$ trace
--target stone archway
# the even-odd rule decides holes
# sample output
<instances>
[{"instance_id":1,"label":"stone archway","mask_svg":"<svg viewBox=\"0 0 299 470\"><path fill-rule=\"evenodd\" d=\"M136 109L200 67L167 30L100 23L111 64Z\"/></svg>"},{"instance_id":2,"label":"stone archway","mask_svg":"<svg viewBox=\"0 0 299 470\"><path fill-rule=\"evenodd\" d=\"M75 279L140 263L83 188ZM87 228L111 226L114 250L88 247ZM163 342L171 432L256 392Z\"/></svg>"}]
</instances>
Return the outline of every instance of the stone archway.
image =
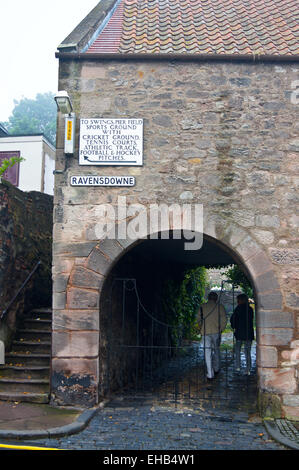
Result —
<instances>
[{"instance_id":1,"label":"stone archway","mask_svg":"<svg viewBox=\"0 0 299 470\"><path fill-rule=\"evenodd\" d=\"M134 246L141 241L107 239L96 242L85 243L79 249L79 243L70 248L78 256L73 256L70 273L65 276L66 292L60 307L54 309L52 375L52 397L59 402L92 406L98 402L99 363L99 305L103 284L111 270L122 256ZM257 319L258 333L257 337L259 390L263 392L262 408L277 409L277 402L281 403L281 397L285 394L294 393L296 389L295 366L290 363L282 363L281 358L282 349L289 351L293 337L293 317L291 312L283 311L283 298L273 264L259 244L247 231L240 227L232 224L225 225L222 221L207 218L204 222L203 235L228 251L237 263L241 263L252 281L255 291L258 312ZM155 233L154 227L151 233Z\"/></svg>"}]
</instances>

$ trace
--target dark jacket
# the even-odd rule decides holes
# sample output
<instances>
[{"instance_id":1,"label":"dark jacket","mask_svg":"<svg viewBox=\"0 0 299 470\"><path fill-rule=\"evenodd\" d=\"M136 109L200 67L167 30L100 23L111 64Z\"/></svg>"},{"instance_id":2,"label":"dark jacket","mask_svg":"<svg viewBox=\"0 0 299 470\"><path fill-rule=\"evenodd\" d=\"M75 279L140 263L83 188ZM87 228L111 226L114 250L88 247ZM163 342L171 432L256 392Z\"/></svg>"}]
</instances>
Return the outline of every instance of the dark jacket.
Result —
<instances>
[{"instance_id":1,"label":"dark jacket","mask_svg":"<svg viewBox=\"0 0 299 470\"><path fill-rule=\"evenodd\" d=\"M230 319L231 326L234 330L234 335L237 340L254 340L253 318L254 316L252 308L248 304L244 303L246 304L241 304L237 306L235 310Z\"/></svg>"}]
</instances>

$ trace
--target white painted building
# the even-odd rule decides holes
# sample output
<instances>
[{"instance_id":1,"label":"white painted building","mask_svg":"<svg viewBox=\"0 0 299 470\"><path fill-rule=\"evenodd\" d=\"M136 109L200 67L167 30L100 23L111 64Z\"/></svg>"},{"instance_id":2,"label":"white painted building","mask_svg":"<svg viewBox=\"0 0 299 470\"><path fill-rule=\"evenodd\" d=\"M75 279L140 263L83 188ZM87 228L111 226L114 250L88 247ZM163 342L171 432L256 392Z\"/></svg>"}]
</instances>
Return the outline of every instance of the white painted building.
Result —
<instances>
[{"instance_id":1,"label":"white painted building","mask_svg":"<svg viewBox=\"0 0 299 470\"><path fill-rule=\"evenodd\" d=\"M0 162L5 158L9 158L13 156L23 157L25 160L11 168L4 177L21 190L26 191L38 191L52 195L54 192L54 176L53 172L55 168L55 148L47 139L43 134L38 134L34 135L14 135L0 136Z\"/></svg>"}]
</instances>

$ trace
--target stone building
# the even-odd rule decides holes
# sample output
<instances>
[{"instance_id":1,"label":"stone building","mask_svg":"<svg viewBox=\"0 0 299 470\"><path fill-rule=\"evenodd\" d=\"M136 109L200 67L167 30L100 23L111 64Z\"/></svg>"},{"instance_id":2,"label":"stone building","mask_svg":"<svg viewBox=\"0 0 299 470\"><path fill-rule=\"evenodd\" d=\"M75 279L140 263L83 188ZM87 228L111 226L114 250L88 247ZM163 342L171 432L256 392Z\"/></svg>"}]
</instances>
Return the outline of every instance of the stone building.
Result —
<instances>
[{"instance_id":1,"label":"stone building","mask_svg":"<svg viewBox=\"0 0 299 470\"><path fill-rule=\"evenodd\" d=\"M102 0L78 26L58 47L59 71L59 90L68 90L76 116L75 153L66 157L64 153L65 116L58 112L58 128L54 206L52 397L63 403L77 403L91 406L98 402L101 385L101 369L105 356L102 344L106 321L103 316L111 272L144 280L142 294L149 302L156 285L170 266L179 266L179 262L213 266L237 263L246 271L254 286L257 311L258 385L262 412L272 410L281 415L299 419L298 372L299 368L298 241L298 103L296 92L298 81L298 31L295 17L297 9L297 0L234 0L230 2L203 0ZM195 222L190 230L203 234L203 249L195 251L184 251L179 240L149 240L145 237L162 230L153 223L138 241L116 237L101 239L98 228L104 203L116 208L120 197L126 197L126 204L140 204L148 210L151 204L203 204L203 226ZM111 148L102 146L102 156L95 158L98 148L109 139L97 140L91 119L105 119L110 130L125 118L128 125L137 126L143 120L143 162L124 165L105 159ZM79 176L96 177L135 177L135 186L108 187L94 186L96 179L84 180L80 188ZM89 141L91 152L87 156L81 148L85 124L90 126ZM132 213L127 218L118 213L118 227L132 220ZM174 231L183 228L172 218L169 225ZM94 121L95 129L103 121Z\"/></svg>"}]
</instances>

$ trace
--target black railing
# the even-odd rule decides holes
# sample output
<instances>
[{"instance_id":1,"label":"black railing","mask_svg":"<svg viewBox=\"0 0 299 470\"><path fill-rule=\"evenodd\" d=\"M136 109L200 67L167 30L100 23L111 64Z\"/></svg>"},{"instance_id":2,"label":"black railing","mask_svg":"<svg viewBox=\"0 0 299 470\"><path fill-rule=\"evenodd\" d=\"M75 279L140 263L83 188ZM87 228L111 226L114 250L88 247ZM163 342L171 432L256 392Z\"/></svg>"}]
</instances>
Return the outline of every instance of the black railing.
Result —
<instances>
[{"instance_id":1,"label":"black railing","mask_svg":"<svg viewBox=\"0 0 299 470\"><path fill-rule=\"evenodd\" d=\"M229 340L233 344L223 345L220 353L221 322L219 318L225 284L232 284L232 309L235 310L235 285L228 280L223 280L217 301L209 310L204 312L202 320L201 339L184 343L182 332L178 336L171 333L176 332L177 326L163 322L157 317L156 313L149 312L143 304L138 289L136 279L128 278L116 278L112 281L109 299L110 309L107 319L107 337L101 339L103 354L107 359L101 372L103 377L101 394L112 393L117 390L131 393L154 392L164 390L166 399L169 390L174 392L174 397L182 396L187 393L190 399L192 394L198 398L211 399L209 390L206 395L207 375L207 362L214 353L217 344L218 364L223 370L222 378L223 390L219 392L219 397L227 396L230 385L228 371L234 367L234 337L232 332ZM219 342L214 343L207 340L206 329L207 318L216 313L215 325L218 330ZM115 336L115 323L112 324L114 289L119 284L119 334ZM183 375L187 379L181 383L182 389L181 393L177 388ZM229 324L230 312L226 312L226 324Z\"/></svg>"},{"instance_id":2,"label":"black railing","mask_svg":"<svg viewBox=\"0 0 299 470\"><path fill-rule=\"evenodd\" d=\"M5 316L17 298L21 292L28 283L41 264L41 261L38 261L34 268L23 283L8 305L5 310L3 310L0 316L0 321L2 321Z\"/></svg>"}]
</instances>

